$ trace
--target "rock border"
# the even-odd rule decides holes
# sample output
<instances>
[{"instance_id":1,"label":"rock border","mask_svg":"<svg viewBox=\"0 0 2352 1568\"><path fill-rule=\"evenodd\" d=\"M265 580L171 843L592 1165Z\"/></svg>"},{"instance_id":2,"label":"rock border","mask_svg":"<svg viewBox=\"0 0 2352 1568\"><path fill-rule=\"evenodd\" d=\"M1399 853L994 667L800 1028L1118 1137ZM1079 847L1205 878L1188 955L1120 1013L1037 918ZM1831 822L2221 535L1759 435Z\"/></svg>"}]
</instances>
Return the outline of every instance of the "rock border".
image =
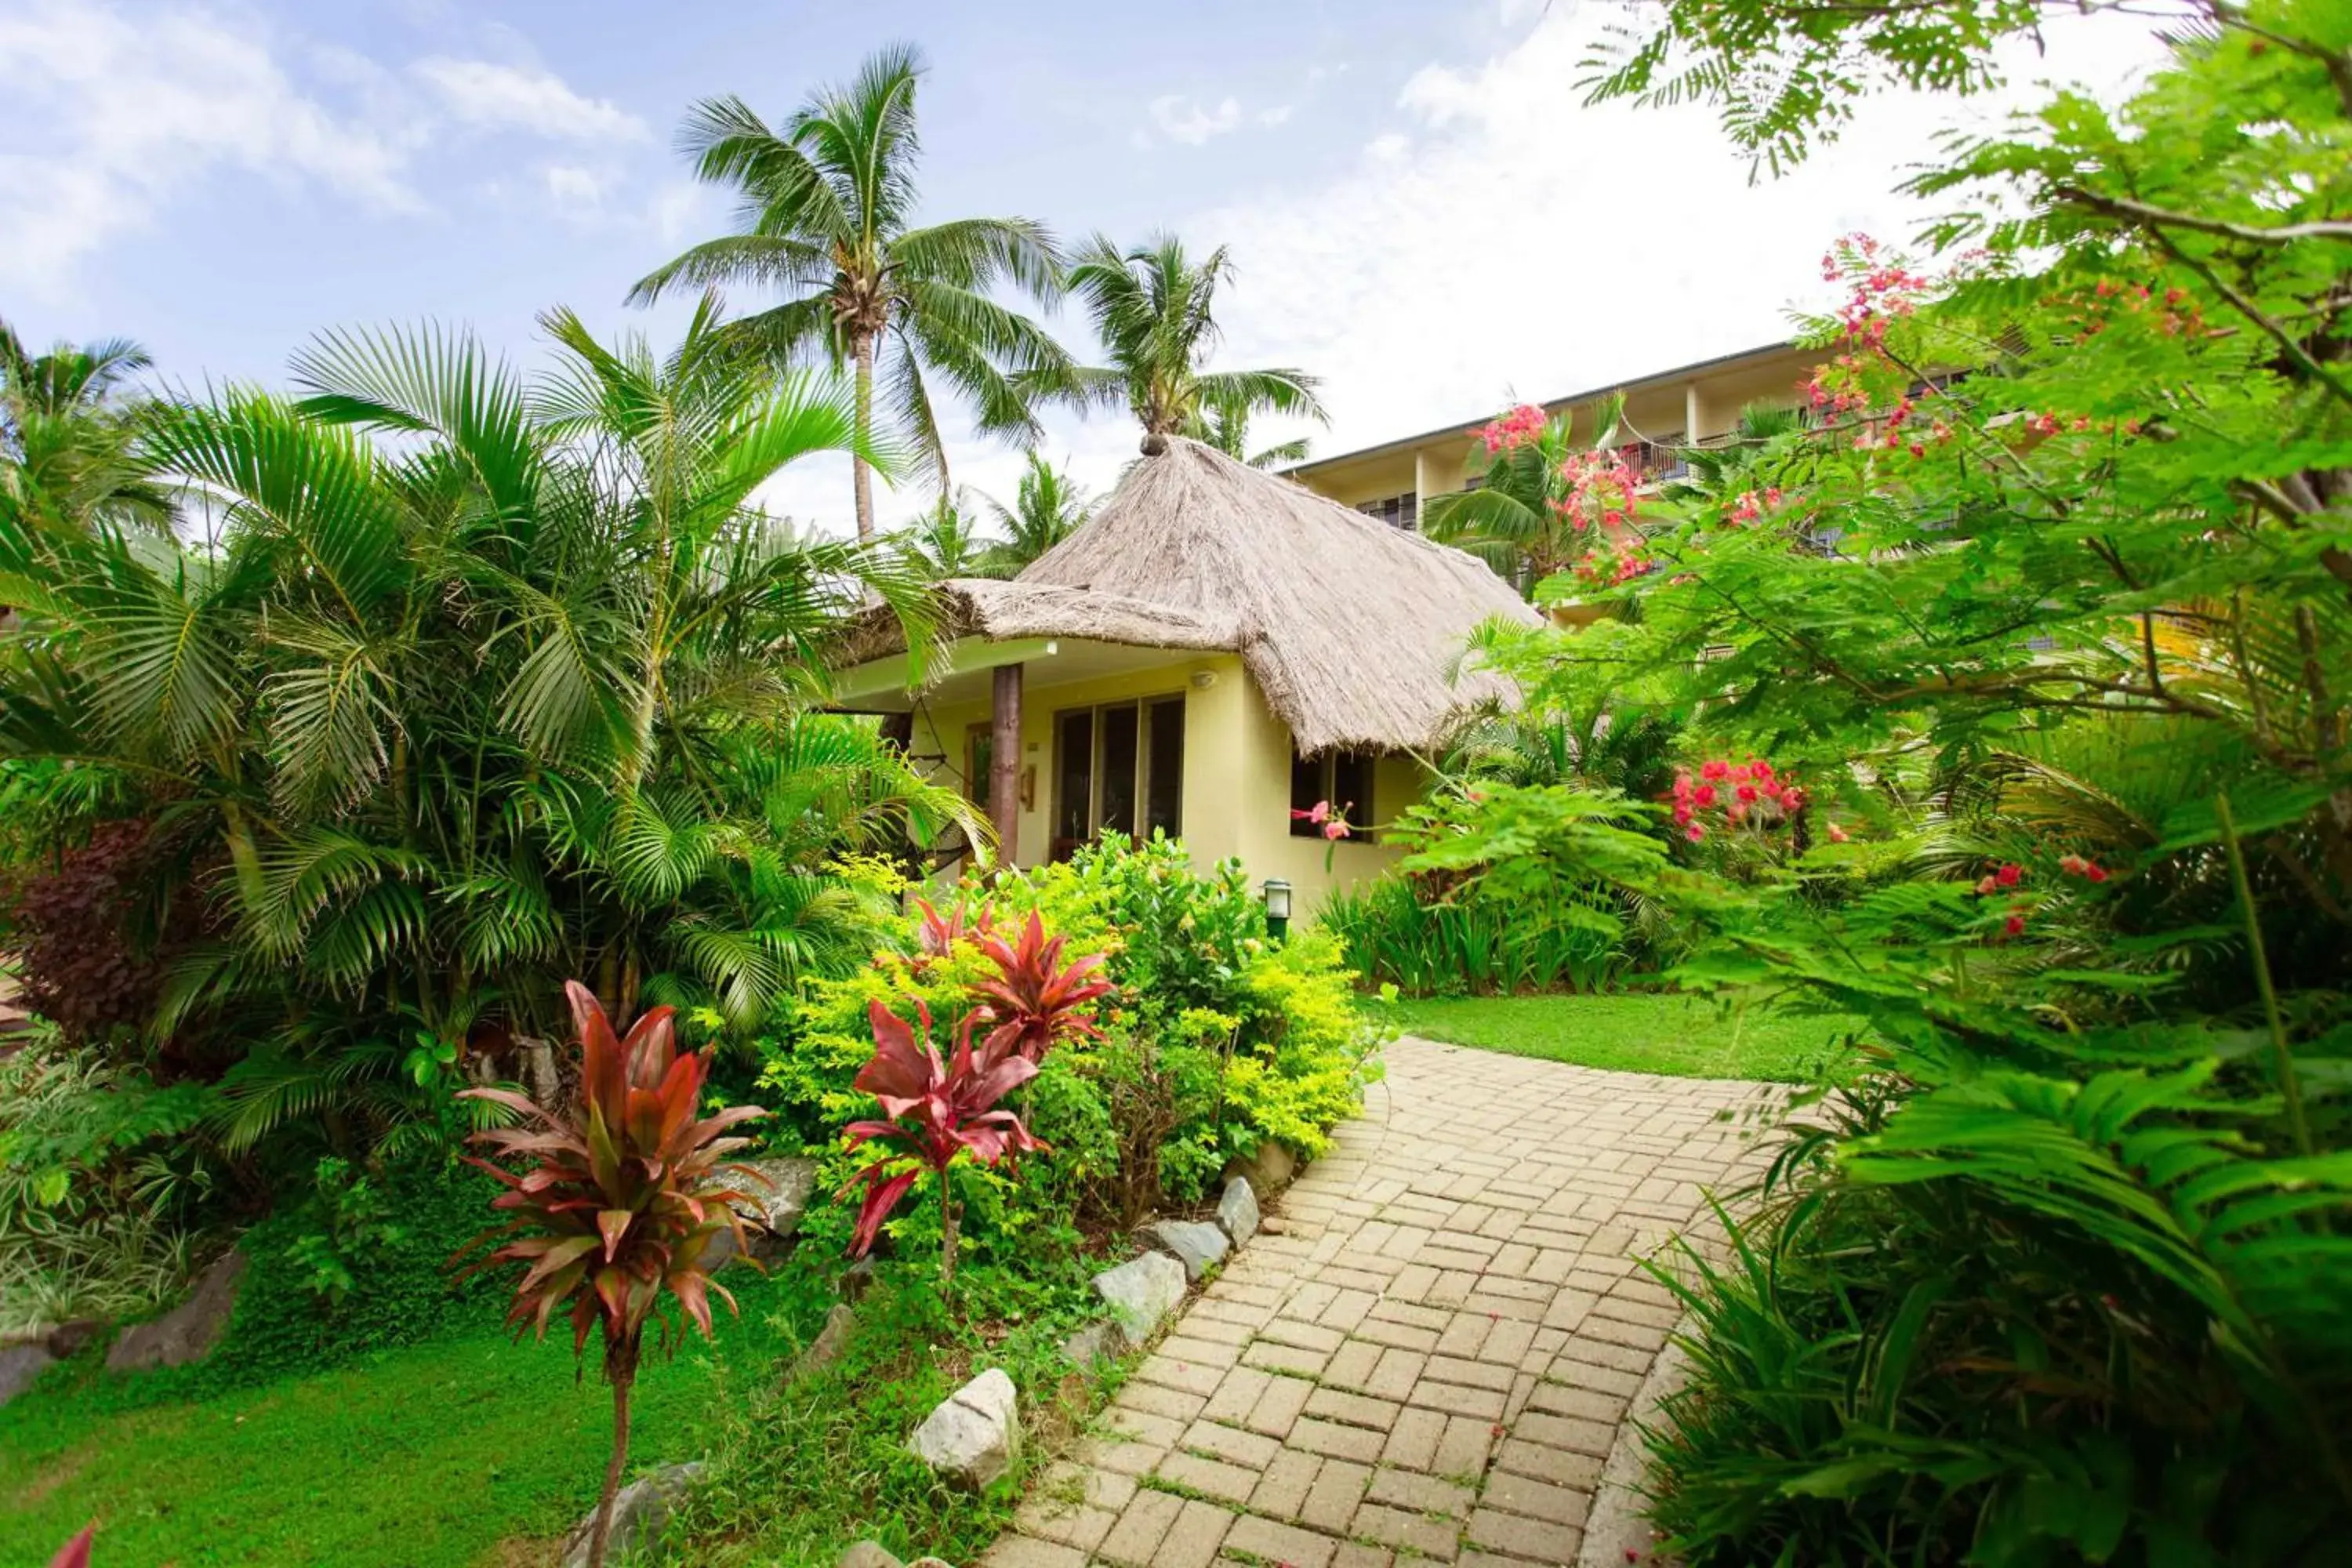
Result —
<instances>
[{"instance_id":1,"label":"rock border","mask_svg":"<svg viewBox=\"0 0 2352 1568\"><path fill-rule=\"evenodd\" d=\"M1651 1465L1641 1426L1656 1423L1664 1399L1684 1386L1690 1375L1689 1357L1675 1340L1670 1339L1656 1356L1617 1428L1592 1498L1575 1568L1623 1568L1634 1563L1655 1568L1675 1568L1680 1560L1655 1556L1659 1538L1647 1515L1644 1486Z\"/></svg>"}]
</instances>

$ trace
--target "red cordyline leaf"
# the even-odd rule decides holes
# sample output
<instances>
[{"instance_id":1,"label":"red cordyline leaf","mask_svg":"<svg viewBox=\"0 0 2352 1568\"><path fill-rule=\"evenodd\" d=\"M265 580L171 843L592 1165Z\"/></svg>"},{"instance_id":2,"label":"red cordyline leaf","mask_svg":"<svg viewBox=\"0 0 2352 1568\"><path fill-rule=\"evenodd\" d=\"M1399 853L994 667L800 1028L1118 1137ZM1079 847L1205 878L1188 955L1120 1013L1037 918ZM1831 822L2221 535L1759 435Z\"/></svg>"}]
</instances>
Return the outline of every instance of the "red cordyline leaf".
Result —
<instances>
[{"instance_id":1,"label":"red cordyline leaf","mask_svg":"<svg viewBox=\"0 0 2352 1568\"><path fill-rule=\"evenodd\" d=\"M87 1526L61 1548L51 1560L48 1568L89 1568L95 1526Z\"/></svg>"},{"instance_id":2,"label":"red cordyline leaf","mask_svg":"<svg viewBox=\"0 0 2352 1568\"><path fill-rule=\"evenodd\" d=\"M1022 1055L974 1050L971 1036L982 1017L977 1009L960 1021L952 1057L943 1062L929 1039L930 1015L920 1004L921 1033L875 1000L868 1005L876 1053L854 1082L875 1096L889 1120L856 1121L844 1130L851 1149L871 1142L894 1143L938 1177L962 1154L992 1166L1010 1155L1045 1149L1013 1111L998 1107L1003 1097L1038 1075L1038 1065ZM871 1248L888 1215L921 1173L920 1169L892 1170L898 1156L879 1159L861 1172L844 1191L864 1184L865 1192L853 1236L851 1256L862 1257Z\"/></svg>"},{"instance_id":3,"label":"red cordyline leaf","mask_svg":"<svg viewBox=\"0 0 2352 1568\"><path fill-rule=\"evenodd\" d=\"M1108 982L1087 977L1105 962L1101 953L1081 956L1064 967L1059 960L1066 937L1045 938L1040 916L1031 911L1016 947L990 933L980 937L978 946L998 969L997 977L976 984L973 989L982 999L986 1018L999 1026L989 1035L982 1054L1000 1055L1011 1050L1034 1062L1041 1058L1057 1040L1069 1036L1097 1036L1090 1012L1079 1011L1083 1005L1111 991Z\"/></svg>"},{"instance_id":4,"label":"red cordyline leaf","mask_svg":"<svg viewBox=\"0 0 2352 1568\"><path fill-rule=\"evenodd\" d=\"M465 1266L468 1272L510 1264L522 1267L507 1320L516 1330L542 1335L557 1310L569 1314L577 1353L600 1326L608 1347L635 1343L650 1320L658 1323L666 1344L674 1325L655 1313L665 1292L676 1301L685 1320L709 1333L709 1296L733 1299L709 1279L703 1260L714 1237L727 1230L744 1252L743 1221L735 1205L749 1194L727 1184L733 1172L765 1180L725 1158L749 1142L727 1131L765 1111L741 1106L698 1118L700 1095L710 1068L708 1053L678 1053L671 1008L652 1008L619 1037L593 994L574 981L566 984L582 1052L578 1101L561 1108L542 1106L507 1089L472 1089L460 1096L499 1104L521 1116L526 1125L476 1133L493 1159L467 1158L505 1187L492 1204L508 1223L468 1242L453 1262L490 1247Z\"/></svg>"},{"instance_id":5,"label":"red cordyline leaf","mask_svg":"<svg viewBox=\"0 0 2352 1568\"><path fill-rule=\"evenodd\" d=\"M967 909L960 898L950 914L943 916L929 900L917 900L921 917L917 929L918 963L950 955L957 942L971 937L985 937L992 932L993 910L986 902L979 906L976 918L967 924Z\"/></svg>"}]
</instances>

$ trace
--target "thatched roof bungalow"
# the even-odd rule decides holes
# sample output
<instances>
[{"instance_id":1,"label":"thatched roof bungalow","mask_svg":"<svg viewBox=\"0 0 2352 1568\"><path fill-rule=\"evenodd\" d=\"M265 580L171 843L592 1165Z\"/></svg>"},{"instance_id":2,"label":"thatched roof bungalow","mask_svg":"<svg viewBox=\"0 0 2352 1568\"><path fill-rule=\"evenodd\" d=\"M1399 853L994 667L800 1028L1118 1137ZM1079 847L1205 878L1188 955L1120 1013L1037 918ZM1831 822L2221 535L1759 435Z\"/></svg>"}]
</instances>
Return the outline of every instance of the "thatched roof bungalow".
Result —
<instances>
[{"instance_id":1,"label":"thatched roof bungalow","mask_svg":"<svg viewBox=\"0 0 2352 1568\"><path fill-rule=\"evenodd\" d=\"M1012 581L954 580L941 585L942 637L919 683L910 690L903 636L884 610L853 626L837 656L840 700L856 710L913 713L915 747L987 805L1020 864L1057 857L1102 829L1182 836L1200 864L1238 855L1255 877L1288 879L1309 908L1323 889L1379 870L1395 858L1376 832L1424 787L1419 763L1468 708L1507 694L1496 676L1463 665L1464 639L1488 618L1539 624L1515 591L1475 559L1376 521L1195 442L1179 439L1138 461L1088 523ZM1327 878L1323 840L1295 832L1290 810L1328 799L1368 832L1341 845Z\"/></svg>"}]
</instances>

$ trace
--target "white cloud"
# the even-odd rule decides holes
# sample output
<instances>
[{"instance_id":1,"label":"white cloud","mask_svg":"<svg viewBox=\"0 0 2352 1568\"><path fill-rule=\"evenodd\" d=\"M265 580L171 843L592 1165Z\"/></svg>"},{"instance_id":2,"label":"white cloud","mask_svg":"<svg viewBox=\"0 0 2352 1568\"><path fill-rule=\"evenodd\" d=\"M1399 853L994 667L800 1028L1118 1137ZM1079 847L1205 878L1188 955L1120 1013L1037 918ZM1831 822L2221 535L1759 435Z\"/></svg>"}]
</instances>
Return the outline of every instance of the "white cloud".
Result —
<instances>
[{"instance_id":1,"label":"white cloud","mask_svg":"<svg viewBox=\"0 0 2352 1568\"><path fill-rule=\"evenodd\" d=\"M1174 94L1156 98L1149 106L1151 121L1164 136L1177 142L1197 146L1239 127L1243 110L1237 100L1228 95L1213 107L1205 107L1196 100Z\"/></svg>"},{"instance_id":2,"label":"white cloud","mask_svg":"<svg viewBox=\"0 0 2352 1568\"><path fill-rule=\"evenodd\" d=\"M560 216L591 219L602 216L609 178L593 170L576 165L561 164L545 166L541 172L547 196Z\"/></svg>"},{"instance_id":3,"label":"white cloud","mask_svg":"<svg viewBox=\"0 0 2352 1568\"><path fill-rule=\"evenodd\" d=\"M483 60L434 57L415 62L411 70L434 89L452 115L463 123L488 129L524 131L551 139L592 142L644 140L649 133L644 121L604 100L586 98L545 70L497 64Z\"/></svg>"},{"instance_id":4,"label":"white cloud","mask_svg":"<svg viewBox=\"0 0 2352 1568\"><path fill-rule=\"evenodd\" d=\"M1946 99L1890 98L1867 105L1842 142L1790 177L1754 185L1709 109L1585 108L1575 87L1602 8L1554 5L1510 46L1481 64L1433 64L1410 77L1397 97L1398 121L1369 137L1354 167L1318 188L1274 187L1183 221L1180 229L1197 244L1229 243L1242 273L1218 307L1226 335L1220 364L1295 364L1321 374L1333 427L1310 432L1318 453L1333 453L1482 415L1513 389L1546 397L1756 345L1786 335L1790 307L1821 303L1818 259L1828 238L1858 228L1907 239L1926 211L1889 193L1911 165L1931 157L1934 129L1971 113ZM2157 52L2133 23L2104 19L2052 27L2050 56L2020 61L2020 79L2079 77L2110 86ZM2026 88L2006 101L2039 100Z\"/></svg>"},{"instance_id":5,"label":"white cloud","mask_svg":"<svg viewBox=\"0 0 2352 1568\"><path fill-rule=\"evenodd\" d=\"M1285 104L1271 107L1260 111L1256 116L1257 122L1263 126L1276 127L1287 122L1292 117L1294 110L1291 105Z\"/></svg>"},{"instance_id":6,"label":"white cloud","mask_svg":"<svg viewBox=\"0 0 2352 1568\"><path fill-rule=\"evenodd\" d=\"M266 39L192 10L168 10L133 24L109 8L50 0L0 17L0 79L11 83L0 116L0 283L52 294L65 285L83 257L118 235L142 227L208 169L222 163L283 179L319 184L373 211L415 212L426 205L404 176L407 156L423 132L414 124L372 122L337 112L296 87L274 58Z\"/></svg>"}]
</instances>

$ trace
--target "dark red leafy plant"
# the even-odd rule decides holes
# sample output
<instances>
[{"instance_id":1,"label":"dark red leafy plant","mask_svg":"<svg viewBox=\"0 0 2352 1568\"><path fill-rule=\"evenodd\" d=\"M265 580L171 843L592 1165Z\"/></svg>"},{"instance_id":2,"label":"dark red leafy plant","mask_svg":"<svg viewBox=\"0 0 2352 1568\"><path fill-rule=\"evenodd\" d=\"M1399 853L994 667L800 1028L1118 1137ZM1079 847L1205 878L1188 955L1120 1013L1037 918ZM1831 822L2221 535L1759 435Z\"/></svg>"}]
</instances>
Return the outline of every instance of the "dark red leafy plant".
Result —
<instances>
[{"instance_id":1,"label":"dark red leafy plant","mask_svg":"<svg viewBox=\"0 0 2352 1568\"><path fill-rule=\"evenodd\" d=\"M86 1527L59 1550L51 1560L48 1568L89 1568L94 1527Z\"/></svg>"},{"instance_id":2,"label":"dark red leafy plant","mask_svg":"<svg viewBox=\"0 0 2352 1568\"><path fill-rule=\"evenodd\" d=\"M1085 1004L1114 989L1107 981L1088 977L1105 963L1102 953L1081 956L1064 966L1059 960L1067 937L1045 938L1041 918L1032 910L1016 947L982 927L977 943L999 972L995 978L978 982L973 988L989 1020L999 1026L991 1038L1012 1030L1007 1044L1021 1057L1038 1062L1056 1041L1069 1036L1097 1037L1090 1012L1080 1011Z\"/></svg>"},{"instance_id":3,"label":"dark red leafy plant","mask_svg":"<svg viewBox=\"0 0 2352 1568\"><path fill-rule=\"evenodd\" d=\"M941 1286L951 1288L956 1251L955 1209L948 1187L948 1170L961 1156L992 1166L1012 1154L1045 1150L1014 1112L1001 1107L1003 1097L1037 1076L1036 1061L1010 1050L1009 1025L996 1029L976 1051L971 1036L982 1018L978 1009L965 1015L957 1027L953 1055L944 1063L930 1038L931 1022L928 1007L919 1005L920 1033L877 1001L868 1004L877 1052L855 1079L855 1087L875 1095L887 1119L853 1122L845 1130L850 1149L870 1142L892 1143L921 1164L892 1173L898 1153L877 1159L858 1175L866 1189L853 1235L852 1256L869 1252L890 1212L928 1169L940 1188L943 1214Z\"/></svg>"},{"instance_id":4,"label":"dark red leafy plant","mask_svg":"<svg viewBox=\"0 0 2352 1568\"><path fill-rule=\"evenodd\" d=\"M706 1261L709 1246L724 1231L744 1253L743 1222L735 1205L750 1194L724 1184L730 1172L761 1178L724 1157L748 1142L727 1130L766 1113L750 1106L698 1116L699 1098L711 1064L709 1053L678 1053L670 1007L651 1009L620 1039L593 994L577 982L566 983L583 1057L576 1102L553 1109L501 1088L468 1089L459 1096L500 1105L520 1117L520 1126L479 1131L474 1138L521 1169L468 1157L506 1188L491 1205L509 1216L506 1225L474 1239L458 1257L499 1242L467 1271L516 1263L524 1267L507 1321L541 1337L558 1310L569 1315L577 1356L601 1327L604 1376L614 1392L614 1443L590 1543L589 1568L601 1568L628 1444L630 1394L649 1324L666 1354L682 1336L683 1326L657 1310L665 1291L707 1338L711 1333L710 1294L735 1307L732 1296L710 1279Z\"/></svg>"},{"instance_id":5,"label":"dark red leafy plant","mask_svg":"<svg viewBox=\"0 0 2352 1568\"><path fill-rule=\"evenodd\" d=\"M921 917L917 927L917 967L951 953L958 941L975 940L992 934L992 909L986 903L980 904L976 916L967 923L967 908L960 898L949 913L943 915L929 900L918 899L917 903Z\"/></svg>"}]
</instances>

